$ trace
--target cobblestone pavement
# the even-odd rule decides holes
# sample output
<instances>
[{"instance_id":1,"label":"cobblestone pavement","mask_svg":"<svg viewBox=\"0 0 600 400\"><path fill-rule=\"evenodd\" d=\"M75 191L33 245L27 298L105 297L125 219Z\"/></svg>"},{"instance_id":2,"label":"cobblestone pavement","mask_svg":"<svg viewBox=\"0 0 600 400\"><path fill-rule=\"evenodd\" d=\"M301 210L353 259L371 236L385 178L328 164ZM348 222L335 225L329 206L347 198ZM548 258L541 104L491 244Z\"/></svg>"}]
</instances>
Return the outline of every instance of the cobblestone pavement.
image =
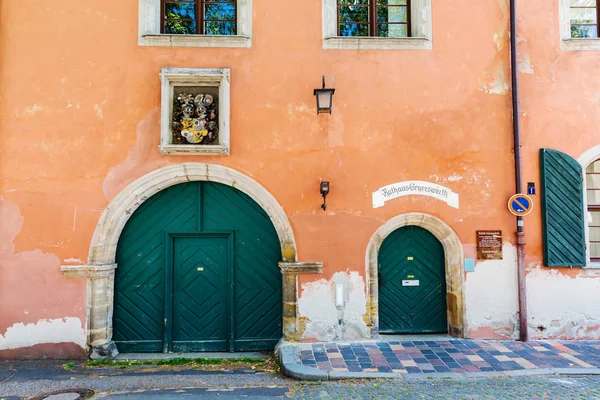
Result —
<instances>
[{"instance_id":1,"label":"cobblestone pavement","mask_svg":"<svg viewBox=\"0 0 600 400\"><path fill-rule=\"evenodd\" d=\"M326 382L307 382L297 385L287 396L294 399L348 400L365 399L375 399L379 400L396 399L410 400L415 399L450 399L454 400L463 399L467 400L474 399L547 399L551 400L590 399L600 399L600 376L528 376L524 377L496 378L425 379L407 381L401 380L330 381Z\"/></svg>"},{"instance_id":2,"label":"cobblestone pavement","mask_svg":"<svg viewBox=\"0 0 600 400\"><path fill-rule=\"evenodd\" d=\"M378 373L433 373L437 372L454 373L468 373L547 369L556 368L565 369L600 368L600 341L545 341L524 343L512 341L490 341L458 340L423 341L360 342L347 344L329 343L299 344L300 360L304 366L326 371Z\"/></svg>"}]
</instances>

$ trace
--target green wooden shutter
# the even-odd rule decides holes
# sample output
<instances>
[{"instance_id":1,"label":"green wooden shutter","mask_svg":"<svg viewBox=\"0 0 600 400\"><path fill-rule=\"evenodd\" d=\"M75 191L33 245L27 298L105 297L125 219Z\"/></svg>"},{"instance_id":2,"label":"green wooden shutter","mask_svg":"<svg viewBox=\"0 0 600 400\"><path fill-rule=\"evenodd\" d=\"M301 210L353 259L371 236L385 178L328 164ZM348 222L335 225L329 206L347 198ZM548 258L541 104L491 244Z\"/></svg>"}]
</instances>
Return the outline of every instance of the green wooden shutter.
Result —
<instances>
[{"instance_id":1,"label":"green wooden shutter","mask_svg":"<svg viewBox=\"0 0 600 400\"><path fill-rule=\"evenodd\" d=\"M543 238L544 242L544 264L549 267L575 267L586 266L585 218L583 184L583 173L581 165L571 157L561 152L550 149L540 149Z\"/></svg>"}]
</instances>

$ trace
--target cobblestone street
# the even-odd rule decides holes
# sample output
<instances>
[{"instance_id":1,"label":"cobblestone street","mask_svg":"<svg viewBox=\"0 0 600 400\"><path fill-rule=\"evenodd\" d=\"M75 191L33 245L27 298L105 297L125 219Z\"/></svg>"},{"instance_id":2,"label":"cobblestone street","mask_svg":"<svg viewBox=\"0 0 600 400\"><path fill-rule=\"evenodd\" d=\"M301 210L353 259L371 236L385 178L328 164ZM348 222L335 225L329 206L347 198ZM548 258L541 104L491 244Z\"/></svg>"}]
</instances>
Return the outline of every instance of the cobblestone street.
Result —
<instances>
[{"instance_id":1,"label":"cobblestone street","mask_svg":"<svg viewBox=\"0 0 600 400\"><path fill-rule=\"evenodd\" d=\"M299 383L290 393L289 397L296 399L373 399L381 400L392 399L547 399L565 400L570 399L600 399L600 376L540 376L536 377L487 378L441 379L429 379L406 381L396 380L318 382Z\"/></svg>"}]
</instances>

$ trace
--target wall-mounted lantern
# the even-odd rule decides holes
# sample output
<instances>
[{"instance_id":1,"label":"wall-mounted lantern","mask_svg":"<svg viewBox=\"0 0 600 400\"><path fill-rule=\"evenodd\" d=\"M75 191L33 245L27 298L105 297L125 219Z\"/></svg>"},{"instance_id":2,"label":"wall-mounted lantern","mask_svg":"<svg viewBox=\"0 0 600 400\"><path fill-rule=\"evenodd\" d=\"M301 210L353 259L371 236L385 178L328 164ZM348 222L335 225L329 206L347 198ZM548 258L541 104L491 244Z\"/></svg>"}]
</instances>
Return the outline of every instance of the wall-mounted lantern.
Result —
<instances>
[{"instance_id":1,"label":"wall-mounted lantern","mask_svg":"<svg viewBox=\"0 0 600 400\"><path fill-rule=\"evenodd\" d=\"M326 208L326 197L329 192L330 188L330 183L327 181L322 181L320 184L320 192L323 197L323 203L321 206L321 207L325 212Z\"/></svg>"},{"instance_id":2,"label":"wall-mounted lantern","mask_svg":"<svg viewBox=\"0 0 600 400\"><path fill-rule=\"evenodd\" d=\"M317 107L317 114L324 113L331 113L332 107L332 99L335 89L333 88L325 88L325 76L323 76L322 81L322 88L313 90L316 97Z\"/></svg>"}]
</instances>

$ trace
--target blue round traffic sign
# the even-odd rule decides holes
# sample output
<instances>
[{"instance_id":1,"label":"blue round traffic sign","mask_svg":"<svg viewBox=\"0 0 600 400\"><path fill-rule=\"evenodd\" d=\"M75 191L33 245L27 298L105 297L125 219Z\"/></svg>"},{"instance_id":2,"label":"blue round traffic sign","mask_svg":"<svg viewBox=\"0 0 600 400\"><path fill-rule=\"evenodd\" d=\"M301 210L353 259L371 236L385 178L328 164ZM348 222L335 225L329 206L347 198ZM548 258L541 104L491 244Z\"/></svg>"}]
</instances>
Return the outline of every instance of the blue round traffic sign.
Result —
<instances>
[{"instance_id":1,"label":"blue round traffic sign","mask_svg":"<svg viewBox=\"0 0 600 400\"><path fill-rule=\"evenodd\" d=\"M516 194L511 197L508 202L508 208L510 212L514 215L519 216L523 216L527 215L532 211L533 207L533 200L528 195L522 194Z\"/></svg>"}]
</instances>

